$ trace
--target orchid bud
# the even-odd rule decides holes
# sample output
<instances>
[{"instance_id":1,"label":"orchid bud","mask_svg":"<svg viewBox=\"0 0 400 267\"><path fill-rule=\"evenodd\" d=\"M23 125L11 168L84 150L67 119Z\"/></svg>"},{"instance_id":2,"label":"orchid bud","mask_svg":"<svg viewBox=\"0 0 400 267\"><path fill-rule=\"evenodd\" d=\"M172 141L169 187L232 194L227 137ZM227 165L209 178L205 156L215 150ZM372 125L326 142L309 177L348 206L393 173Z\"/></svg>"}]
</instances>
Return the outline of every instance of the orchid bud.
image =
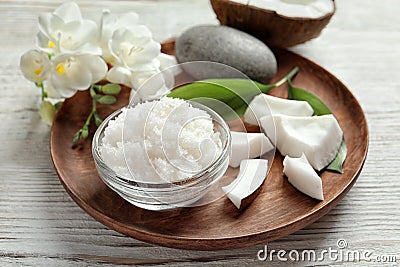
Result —
<instances>
[{"instance_id":1,"label":"orchid bud","mask_svg":"<svg viewBox=\"0 0 400 267\"><path fill-rule=\"evenodd\" d=\"M48 101L43 101L39 109L39 113L41 117L48 125L52 125L56 112L56 110L55 106Z\"/></svg>"},{"instance_id":2,"label":"orchid bud","mask_svg":"<svg viewBox=\"0 0 400 267\"><path fill-rule=\"evenodd\" d=\"M50 71L51 65L47 54L43 52L36 50L30 50L25 53L21 56L20 63L20 67L23 74L25 78L35 83L42 82L48 78Z\"/></svg>"}]
</instances>

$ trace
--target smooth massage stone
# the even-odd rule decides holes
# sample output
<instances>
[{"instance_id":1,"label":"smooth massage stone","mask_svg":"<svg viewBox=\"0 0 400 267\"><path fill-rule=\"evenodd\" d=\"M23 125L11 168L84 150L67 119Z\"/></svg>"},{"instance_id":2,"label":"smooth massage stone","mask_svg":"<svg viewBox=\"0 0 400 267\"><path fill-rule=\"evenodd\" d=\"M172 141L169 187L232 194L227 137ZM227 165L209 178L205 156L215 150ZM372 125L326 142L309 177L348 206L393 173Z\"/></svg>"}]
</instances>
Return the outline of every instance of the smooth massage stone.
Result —
<instances>
[{"instance_id":1,"label":"smooth massage stone","mask_svg":"<svg viewBox=\"0 0 400 267\"><path fill-rule=\"evenodd\" d=\"M195 61L210 61L225 64L234 68L245 74L253 80L263 83L268 83L275 76L277 69L277 64L275 56L272 52L263 42L248 34L232 28L224 26L213 26L204 25L193 27L184 32L176 41L176 56L179 63L183 63ZM198 79L217 78L241 78L237 71L219 65L207 64L190 66L190 64L183 67L188 73Z\"/></svg>"}]
</instances>

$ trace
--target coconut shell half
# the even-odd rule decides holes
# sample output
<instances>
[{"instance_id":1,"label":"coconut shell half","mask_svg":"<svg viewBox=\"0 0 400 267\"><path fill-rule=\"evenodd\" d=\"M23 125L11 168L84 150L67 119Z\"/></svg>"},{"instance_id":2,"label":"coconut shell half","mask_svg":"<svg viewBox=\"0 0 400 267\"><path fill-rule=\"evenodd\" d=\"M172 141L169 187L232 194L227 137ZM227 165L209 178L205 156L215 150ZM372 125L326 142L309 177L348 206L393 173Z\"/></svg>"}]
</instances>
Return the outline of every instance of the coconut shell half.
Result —
<instances>
[{"instance_id":1,"label":"coconut shell half","mask_svg":"<svg viewBox=\"0 0 400 267\"><path fill-rule=\"evenodd\" d=\"M279 14L274 11L260 8L226 0L210 0L218 19L222 25L226 25L248 33L258 38L270 46L277 47L288 47L303 43L318 36L331 19L335 11L335 6L332 13L329 13L322 17L318 18L301 18L287 17Z\"/></svg>"}]
</instances>

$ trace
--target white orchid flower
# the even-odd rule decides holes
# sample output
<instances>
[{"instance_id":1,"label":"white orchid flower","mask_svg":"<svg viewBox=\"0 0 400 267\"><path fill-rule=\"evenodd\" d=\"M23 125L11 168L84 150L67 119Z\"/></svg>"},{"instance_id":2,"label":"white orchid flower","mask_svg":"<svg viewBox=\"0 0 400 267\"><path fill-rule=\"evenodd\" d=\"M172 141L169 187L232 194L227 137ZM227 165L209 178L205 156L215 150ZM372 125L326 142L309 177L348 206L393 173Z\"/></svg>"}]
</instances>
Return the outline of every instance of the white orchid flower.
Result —
<instances>
[{"instance_id":1,"label":"white orchid flower","mask_svg":"<svg viewBox=\"0 0 400 267\"><path fill-rule=\"evenodd\" d=\"M159 70L155 71L143 72L133 72L131 76L131 80L132 88L139 88L136 90L132 89L130 96L130 103L137 103L150 100L158 99L168 94L175 84L175 78L182 70L177 64L177 59L173 56L161 53L157 58L160 62L160 66Z\"/></svg>"},{"instance_id":2,"label":"white orchid flower","mask_svg":"<svg viewBox=\"0 0 400 267\"><path fill-rule=\"evenodd\" d=\"M136 90L132 89L130 96L130 103L137 103L145 101L153 100L158 99L164 96L170 92L170 86L167 82L168 78L164 77L164 73L157 71L151 71L149 72L145 72L135 73L132 76L131 83L134 85L133 88L139 88Z\"/></svg>"},{"instance_id":3,"label":"white orchid flower","mask_svg":"<svg viewBox=\"0 0 400 267\"><path fill-rule=\"evenodd\" d=\"M123 84L131 88L132 88L130 100L136 103L149 100L157 99L164 95L166 95L174 85L175 80L175 76L181 72L180 68L177 65L176 58L172 56L164 54L161 54L157 59L161 62L156 64L161 66L151 71L143 71L133 72L126 68L117 66L113 67L107 74L107 80L114 83ZM169 68L173 66L176 67Z\"/></svg>"},{"instance_id":4,"label":"white orchid flower","mask_svg":"<svg viewBox=\"0 0 400 267\"><path fill-rule=\"evenodd\" d=\"M114 59L113 60L114 64L107 74L107 80L114 83L120 83L132 88L138 86L133 82L137 73L146 72L154 72L159 70L160 62L156 59L160 54L161 45L152 39L152 35L147 27L141 25L127 28L123 28L115 30L109 42L109 46L110 52Z\"/></svg>"},{"instance_id":5,"label":"white orchid flower","mask_svg":"<svg viewBox=\"0 0 400 267\"><path fill-rule=\"evenodd\" d=\"M107 75L107 80L111 82L125 85L132 88L131 97L131 101L137 102L156 99L166 94L173 85L170 81L174 81L174 77L177 73L177 67L174 72L158 74L163 70L177 64L175 57L161 53L161 45L153 40L151 32L146 26L139 25L115 29L108 43L109 51L113 58L111 61L113 66L109 71ZM128 16L119 22L121 24L127 22ZM131 19L135 21L133 14Z\"/></svg>"},{"instance_id":6,"label":"white orchid flower","mask_svg":"<svg viewBox=\"0 0 400 267\"><path fill-rule=\"evenodd\" d=\"M63 100L63 98L59 92L55 89L53 85L50 81L46 81L44 84L44 87L47 94L47 100L49 100L52 104L56 104L55 103Z\"/></svg>"},{"instance_id":7,"label":"white orchid flower","mask_svg":"<svg viewBox=\"0 0 400 267\"><path fill-rule=\"evenodd\" d=\"M156 58L160 55L161 46L159 43L153 40L150 30L144 25L139 25L139 26L117 29L113 34L111 40L109 40L109 48L111 53L115 60L114 66L120 66L128 69L132 71L152 71L158 68L160 63Z\"/></svg>"},{"instance_id":8,"label":"white orchid flower","mask_svg":"<svg viewBox=\"0 0 400 267\"><path fill-rule=\"evenodd\" d=\"M106 62L112 64L114 63L114 59L110 51L108 44L112 37L114 32L119 29L130 27L137 25L140 16L136 13L132 12L124 14L111 14L109 10L104 10L102 16L100 26L100 44L102 51L102 55Z\"/></svg>"},{"instance_id":9,"label":"white orchid flower","mask_svg":"<svg viewBox=\"0 0 400 267\"><path fill-rule=\"evenodd\" d=\"M25 53L21 56L20 63L20 67L23 74L25 78L31 81L36 83L38 82L42 82L47 79L50 73L51 64L47 54L43 52L36 50L30 50Z\"/></svg>"},{"instance_id":10,"label":"white orchid flower","mask_svg":"<svg viewBox=\"0 0 400 267\"><path fill-rule=\"evenodd\" d=\"M93 84L97 83L105 77L107 72L107 65L103 59L99 56L87 54L64 54L54 58L51 76L51 82L53 86L58 92L62 96L67 98L72 96L79 90L86 90Z\"/></svg>"},{"instance_id":11,"label":"white orchid flower","mask_svg":"<svg viewBox=\"0 0 400 267\"><path fill-rule=\"evenodd\" d=\"M133 101L133 103L137 103L143 101L152 100L157 99L168 94L175 84L175 78L182 70L177 64L176 57L162 53L156 58L160 63L159 70L155 71L147 72L133 73L131 78L132 88L138 88L138 90L131 90L130 101Z\"/></svg>"},{"instance_id":12,"label":"white orchid flower","mask_svg":"<svg viewBox=\"0 0 400 267\"><path fill-rule=\"evenodd\" d=\"M106 78L109 82L117 84L122 84L128 87L132 88L133 86L131 79L133 74L129 69L119 66L113 66L108 72Z\"/></svg>"},{"instance_id":13,"label":"white orchid flower","mask_svg":"<svg viewBox=\"0 0 400 267\"><path fill-rule=\"evenodd\" d=\"M174 56L162 53L156 58L160 61L160 70L163 71L170 68L172 72L175 75L177 75L182 71L179 66L177 66L178 63L176 57ZM175 66L176 67L172 68L171 67Z\"/></svg>"},{"instance_id":14,"label":"white orchid flower","mask_svg":"<svg viewBox=\"0 0 400 267\"><path fill-rule=\"evenodd\" d=\"M90 54L101 55L101 48L96 43L98 35L98 28L96 23L90 20L83 19L78 5L73 2L68 2L63 4L52 13L46 13L39 16L39 32L37 36L37 41L39 48L47 53L56 55L64 53L86 53Z\"/></svg>"}]
</instances>

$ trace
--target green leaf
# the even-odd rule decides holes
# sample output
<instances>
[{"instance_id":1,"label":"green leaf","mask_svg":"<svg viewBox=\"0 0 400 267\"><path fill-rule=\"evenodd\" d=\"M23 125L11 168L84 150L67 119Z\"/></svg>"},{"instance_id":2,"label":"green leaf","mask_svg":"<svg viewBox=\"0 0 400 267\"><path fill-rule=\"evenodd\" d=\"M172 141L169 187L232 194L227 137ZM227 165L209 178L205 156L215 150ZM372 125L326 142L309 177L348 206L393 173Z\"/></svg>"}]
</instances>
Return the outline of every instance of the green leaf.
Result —
<instances>
[{"instance_id":1,"label":"green leaf","mask_svg":"<svg viewBox=\"0 0 400 267\"><path fill-rule=\"evenodd\" d=\"M108 95L103 95L105 96L101 96L98 100L97 98L97 102L101 103L102 104L114 104L116 101L116 97Z\"/></svg>"},{"instance_id":2,"label":"green leaf","mask_svg":"<svg viewBox=\"0 0 400 267\"><path fill-rule=\"evenodd\" d=\"M117 84L115 84L109 83L111 84L107 84L101 87L103 88L101 89L104 94L110 95L114 95L119 94L121 90L121 86Z\"/></svg>"},{"instance_id":3,"label":"green leaf","mask_svg":"<svg viewBox=\"0 0 400 267\"><path fill-rule=\"evenodd\" d=\"M264 85L245 79L210 79L206 80L198 81L189 84L183 85L175 89L168 95L169 97L180 98L188 100L190 99L204 97L216 99L220 100L224 102L238 97L238 96L242 98L243 102L248 102L256 95L264 91L270 91Z\"/></svg>"},{"instance_id":4,"label":"green leaf","mask_svg":"<svg viewBox=\"0 0 400 267\"><path fill-rule=\"evenodd\" d=\"M168 96L170 97L179 98L187 100L192 100L201 99L202 104L208 105L206 99L211 99L210 103L214 100L219 101L229 106L232 110L237 111L237 115L241 117L244 113L243 110L245 110L252 99L257 95L263 92L267 92L276 86L274 85L265 85L246 79L206 79L208 80L197 81L193 83L183 85L173 90ZM208 107L212 108L216 106L215 105Z\"/></svg>"},{"instance_id":5,"label":"green leaf","mask_svg":"<svg viewBox=\"0 0 400 267\"><path fill-rule=\"evenodd\" d=\"M230 121L235 120L240 118L241 117L237 114L241 112L240 107L236 110L227 104L220 101L216 99L210 98L204 98L200 97L202 98L195 98L190 100L204 105L215 111L217 113L226 121Z\"/></svg>"},{"instance_id":6,"label":"green leaf","mask_svg":"<svg viewBox=\"0 0 400 267\"><path fill-rule=\"evenodd\" d=\"M314 110L314 114L318 116L321 115L332 114L329 108L325 105L323 101L313 94L312 93L300 88L294 87L293 88L292 84L290 80L288 80L288 99L307 101Z\"/></svg>"},{"instance_id":7,"label":"green leaf","mask_svg":"<svg viewBox=\"0 0 400 267\"><path fill-rule=\"evenodd\" d=\"M297 67L275 84L266 85L247 79L234 78L208 79L188 84L183 85L173 90L168 96L171 97L189 100L201 101L201 103L207 105L212 108L227 120L243 116L248 105L255 96L261 93L267 93L272 89L283 84L297 73L299 69ZM227 106L220 108L214 100L221 104L225 104ZM233 109L236 114L231 113ZM207 99L211 99L208 102Z\"/></svg>"},{"instance_id":8,"label":"green leaf","mask_svg":"<svg viewBox=\"0 0 400 267\"><path fill-rule=\"evenodd\" d=\"M311 106L314 110L314 114L318 116L322 115L333 114L330 110L321 99L320 99L312 93L305 90L301 88L294 87L292 84L290 79L288 79L288 98L294 100L307 101ZM342 167L347 155L347 147L344 139L343 139L337 154L335 158L326 168L328 170L335 171L343 174L343 169Z\"/></svg>"},{"instance_id":9,"label":"green leaf","mask_svg":"<svg viewBox=\"0 0 400 267\"><path fill-rule=\"evenodd\" d=\"M340 173L343 173L343 169L342 167L347 154L347 147L344 139L343 139L337 155L336 156L336 157L327 167L328 170L336 171Z\"/></svg>"},{"instance_id":10,"label":"green leaf","mask_svg":"<svg viewBox=\"0 0 400 267\"><path fill-rule=\"evenodd\" d=\"M95 113L93 114L96 126L99 126L103 121L99 116L97 113Z\"/></svg>"}]
</instances>

